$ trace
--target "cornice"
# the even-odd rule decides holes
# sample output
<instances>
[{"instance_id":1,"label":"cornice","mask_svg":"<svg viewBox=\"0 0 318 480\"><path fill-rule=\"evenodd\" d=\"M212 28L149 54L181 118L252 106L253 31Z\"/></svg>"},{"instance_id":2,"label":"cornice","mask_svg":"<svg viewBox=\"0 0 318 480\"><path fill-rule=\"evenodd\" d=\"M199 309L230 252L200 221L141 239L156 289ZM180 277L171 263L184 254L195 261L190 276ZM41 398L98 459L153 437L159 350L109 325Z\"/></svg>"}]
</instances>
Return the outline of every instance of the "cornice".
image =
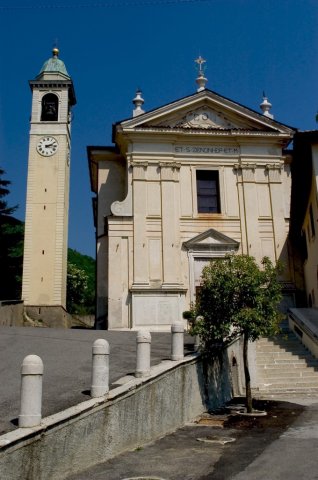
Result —
<instances>
[{"instance_id":1,"label":"cornice","mask_svg":"<svg viewBox=\"0 0 318 480\"><path fill-rule=\"evenodd\" d=\"M130 135L134 134L143 133L148 133L157 135L162 134L188 136L188 135L209 136L209 137L214 136L223 137L221 136L230 137L235 137L239 136L246 137L274 137L290 139L293 137L288 133L283 133L278 131L265 131L249 130L233 129L229 130L213 129L195 129L185 128L187 129L179 128L157 127L136 127L134 128L123 128L121 133Z\"/></svg>"},{"instance_id":2,"label":"cornice","mask_svg":"<svg viewBox=\"0 0 318 480\"><path fill-rule=\"evenodd\" d=\"M53 88L67 88L69 91L70 98L71 102L71 106L76 104L76 97L74 87L72 80L55 79L45 80L41 80L43 79L39 80L30 80L29 83L31 89L33 92L34 87L39 88L46 88L44 89Z\"/></svg>"}]
</instances>

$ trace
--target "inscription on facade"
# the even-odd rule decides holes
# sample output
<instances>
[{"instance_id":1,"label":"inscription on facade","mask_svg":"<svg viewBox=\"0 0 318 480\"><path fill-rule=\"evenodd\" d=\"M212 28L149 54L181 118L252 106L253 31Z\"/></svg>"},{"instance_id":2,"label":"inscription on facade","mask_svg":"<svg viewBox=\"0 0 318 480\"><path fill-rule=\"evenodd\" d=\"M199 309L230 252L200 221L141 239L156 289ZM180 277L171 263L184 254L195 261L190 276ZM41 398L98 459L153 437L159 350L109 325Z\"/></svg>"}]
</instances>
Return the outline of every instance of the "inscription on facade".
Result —
<instances>
[{"instance_id":1,"label":"inscription on facade","mask_svg":"<svg viewBox=\"0 0 318 480\"><path fill-rule=\"evenodd\" d=\"M221 146L175 146L175 153L202 154L217 154L232 155L236 155L240 154L240 149L239 147Z\"/></svg>"}]
</instances>

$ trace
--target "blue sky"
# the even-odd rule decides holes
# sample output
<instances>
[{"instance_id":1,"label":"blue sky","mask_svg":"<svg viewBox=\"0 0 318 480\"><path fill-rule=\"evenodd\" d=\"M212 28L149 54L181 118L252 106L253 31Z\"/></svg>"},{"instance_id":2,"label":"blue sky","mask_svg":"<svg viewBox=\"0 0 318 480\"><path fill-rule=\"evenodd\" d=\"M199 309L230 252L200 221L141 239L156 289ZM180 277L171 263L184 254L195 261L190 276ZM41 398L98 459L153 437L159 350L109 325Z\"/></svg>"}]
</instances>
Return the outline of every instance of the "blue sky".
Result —
<instances>
[{"instance_id":1,"label":"blue sky","mask_svg":"<svg viewBox=\"0 0 318 480\"><path fill-rule=\"evenodd\" d=\"M196 73L194 60L200 53L207 61L208 88L258 111L264 89L273 106L272 112L277 120L302 130L318 128L315 118L318 108L318 0L192 0L111 0L41 0L0 0L0 38L2 49L0 84L0 164L12 182L9 204L19 204L17 217L24 220L27 168L29 123L32 96L27 81L35 78L45 60L50 57L53 44L57 38L60 55L73 79L78 103L74 109L72 132L71 187L70 204L69 246L85 254L95 255L94 231L86 150L86 145L111 145L112 123L131 116L133 107L131 101L138 86L142 89L145 101L144 109L149 110L195 92Z\"/></svg>"}]
</instances>

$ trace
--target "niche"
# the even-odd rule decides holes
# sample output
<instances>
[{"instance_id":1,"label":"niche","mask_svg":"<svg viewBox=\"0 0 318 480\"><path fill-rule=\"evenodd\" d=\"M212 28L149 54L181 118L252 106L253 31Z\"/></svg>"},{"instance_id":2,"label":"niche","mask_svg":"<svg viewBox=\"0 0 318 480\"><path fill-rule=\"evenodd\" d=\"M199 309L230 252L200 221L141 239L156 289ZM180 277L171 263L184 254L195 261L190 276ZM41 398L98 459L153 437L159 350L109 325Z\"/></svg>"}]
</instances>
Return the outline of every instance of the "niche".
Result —
<instances>
[{"instance_id":1,"label":"niche","mask_svg":"<svg viewBox=\"0 0 318 480\"><path fill-rule=\"evenodd\" d=\"M50 93L43 96L42 101L41 117L41 121L57 121L58 119L58 106L59 100L57 96L53 94Z\"/></svg>"}]
</instances>

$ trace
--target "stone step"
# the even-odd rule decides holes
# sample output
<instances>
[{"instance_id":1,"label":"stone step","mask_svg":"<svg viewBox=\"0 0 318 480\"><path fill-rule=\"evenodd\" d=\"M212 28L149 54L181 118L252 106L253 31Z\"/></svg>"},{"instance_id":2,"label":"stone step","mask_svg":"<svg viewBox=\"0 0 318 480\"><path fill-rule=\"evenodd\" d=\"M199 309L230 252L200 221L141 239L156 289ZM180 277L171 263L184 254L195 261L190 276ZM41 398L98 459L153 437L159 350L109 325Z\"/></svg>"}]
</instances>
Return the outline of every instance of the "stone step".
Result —
<instances>
[{"instance_id":1,"label":"stone step","mask_svg":"<svg viewBox=\"0 0 318 480\"><path fill-rule=\"evenodd\" d=\"M279 342L268 341L267 343L261 343L261 345L258 341L256 344L256 349L260 350L264 349L265 350L269 348L299 348L306 349L306 348L301 342L296 339L294 341L286 342L281 341Z\"/></svg>"},{"instance_id":2,"label":"stone step","mask_svg":"<svg viewBox=\"0 0 318 480\"><path fill-rule=\"evenodd\" d=\"M287 387L281 387L269 388L263 387L265 388L260 388L256 391L261 394L279 394L298 393L307 394L314 393L318 393L318 387L305 388L303 387L290 387L290 385Z\"/></svg>"},{"instance_id":3,"label":"stone step","mask_svg":"<svg viewBox=\"0 0 318 480\"><path fill-rule=\"evenodd\" d=\"M291 333L287 334L279 335L275 337L263 337L257 340L258 343L261 344L265 344L271 342L279 342L277 343L286 342L294 342L295 340L298 341L298 337L293 333Z\"/></svg>"},{"instance_id":4,"label":"stone step","mask_svg":"<svg viewBox=\"0 0 318 480\"><path fill-rule=\"evenodd\" d=\"M257 369L269 368L272 366L276 366L276 365L284 367L290 365L295 366L295 365L299 366L297 368L303 367L305 369L309 367L315 368L317 369L318 368L318 364L314 362L314 364L310 359L304 360L306 359L300 359L296 357L292 358L294 359L285 359L287 358L279 359L273 359L261 361L257 361L256 364Z\"/></svg>"},{"instance_id":5,"label":"stone step","mask_svg":"<svg viewBox=\"0 0 318 480\"><path fill-rule=\"evenodd\" d=\"M318 393L318 362L301 343L293 333L273 338L264 338L259 340L256 345L256 365L259 380L258 393L265 394L280 394L292 392L297 393Z\"/></svg>"},{"instance_id":6,"label":"stone step","mask_svg":"<svg viewBox=\"0 0 318 480\"><path fill-rule=\"evenodd\" d=\"M300 360L304 361L308 361L315 362L318 364L318 359L315 358L309 353L301 355L295 355L288 353L285 352L285 354L280 354L256 355L256 361L258 361L262 364L266 360L268 364L269 363L276 360L290 360L291 362Z\"/></svg>"},{"instance_id":7,"label":"stone step","mask_svg":"<svg viewBox=\"0 0 318 480\"><path fill-rule=\"evenodd\" d=\"M318 388L318 382L316 381L303 382L299 381L290 381L288 382L286 378L286 381L273 381L269 379L265 379L262 383L257 386L260 388L294 388L298 387L307 388Z\"/></svg>"},{"instance_id":8,"label":"stone step","mask_svg":"<svg viewBox=\"0 0 318 480\"><path fill-rule=\"evenodd\" d=\"M264 369L259 372L263 378L281 378L283 375L283 378L296 378L305 377L316 378L318 382L318 372L314 370L308 369L292 369L283 371L279 370L271 369Z\"/></svg>"},{"instance_id":9,"label":"stone step","mask_svg":"<svg viewBox=\"0 0 318 480\"><path fill-rule=\"evenodd\" d=\"M287 364L296 365L302 365L305 367L310 366L314 366L312 367L318 366L317 362L315 362L309 359L303 359L295 357L296 358L290 359L283 358L281 359L277 358L269 360L260 361L256 361L256 365L261 368L267 365L289 365Z\"/></svg>"},{"instance_id":10,"label":"stone step","mask_svg":"<svg viewBox=\"0 0 318 480\"><path fill-rule=\"evenodd\" d=\"M303 353L294 353L283 351L282 352L278 352L265 354L257 354L257 360L260 361L270 361L274 359L289 359L293 362L293 359L310 359L313 357L307 352L308 353L301 352Z\"/></svg>"},{"instance_id":11,"label":"stone step","mask_svg":"<svg viewBox=\"0 0 318 480\"><path fill-rule=\"evenodd\" d=\"M265 382L266 383L272 382L273 383L281 382L286 383L290 382L292 384L296 382L312 382L317 384L318 387L318 376L316 375L292 375L294 374L289 372L285 375L281 376L263 375L259 377L260 383L261 384Z\"/></svg>"},{"instance_id":12,"label":"stone step","mask_svg":"<svg viewBox=\"0 0 318 480\"><path fill-rule=\"evenodd\" d=\"M271 384L281 385L292 386L296 385L294 386L302 385L310 387L311 386L318 387L318 378L306 377L298 377L297 379L288 377L286 377L281 378L277 377L271 378L264 378L264 385Z\"/></svg>"},{"instance_id":13,"label":"stone step","mask_svg":"<svg viewBox=\"0 0 318 480\"><path fill-rule=\"evenodd\" d=\"M303 346L298 344L294 345L285 345L267 344L269 345L257 346L256 347L256 351L257 353L273 351L273 352L280 351L291 351L291 352L295 351L304 352L309 351Z\"/></svg>"},{"instance_id":14,"label":"stone step","mask_svg":"<svg viewBox=\"0 0 318 480\"><path fill-rule=\"evenodd\" d=\"M272 345L272 346L269 345L264 348L258 349L256 349L256 352L260 354L263 353L267 353L273 351L274 353L277 352L309 352L309 350L305 348L305 347L301 345L285 346Z\"/></svg>"},{"instance_id":15,"label":"stone step","mask_svg":"<svg viewBox=\"0 0 318 480\"><path fill-rule=\"evenodd\" d=\"M287 342L293 342L298 341L298 339L293 332L288 334L279 335L275 337L263 337L257 340L257 343L260 344L264 344L272 342L276 342L280 343Z\"/></svg>"},{"instance_id":16,"label":"stone step","mask_svg":"<svg viewBox=\"0 0 318 480\"><path fill-rule=\"evenodd\" d=\"M261 357L271 356L278 356L285 355L294 356L298 355L305 356L310 356L312 357L311 353L307 350L302 349L297 350L279 349L273 350L275 349L271 349L271 350L264 351L262 350L256 351L256 354L257 358Z\"/></svg>"},{"instance_id":17,"label":"stone step","mask_svg":"<svg viewBox=\"0 0 318 480\"><path fill-rule=\"evenodd\" d=\"M318 365L315 363L309 362L305 364L303 363L287 363L265 364L257 365L259 371L268 370L273 370L277 369L278 370L286 371L290 368L289 367L293 370L294 369L308 369L310 368L314 370L314 371L318 371Z\"/></svg>"}]
</instances>

